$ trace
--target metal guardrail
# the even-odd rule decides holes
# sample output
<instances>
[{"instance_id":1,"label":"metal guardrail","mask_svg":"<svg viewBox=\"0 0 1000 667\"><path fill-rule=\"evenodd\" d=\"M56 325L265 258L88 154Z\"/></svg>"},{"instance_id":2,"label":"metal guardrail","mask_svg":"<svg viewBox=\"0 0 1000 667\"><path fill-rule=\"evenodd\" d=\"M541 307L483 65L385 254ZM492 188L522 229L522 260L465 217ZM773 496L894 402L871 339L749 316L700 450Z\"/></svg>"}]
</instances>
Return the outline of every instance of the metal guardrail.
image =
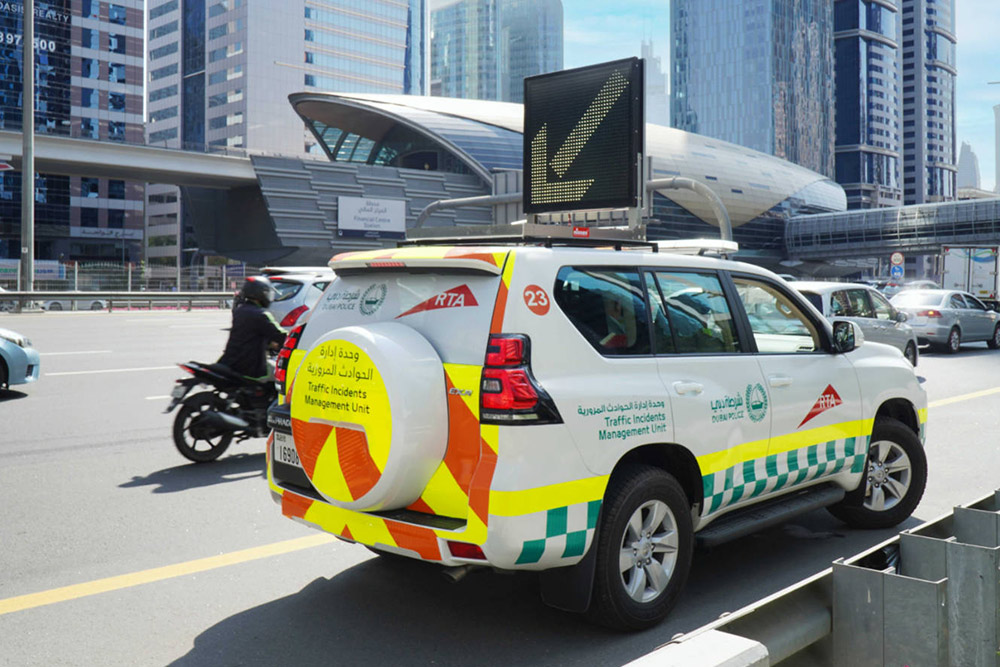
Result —
<instances>
[{"instance_id":1,"label":"metal guardrail","mask_svg":"<svg viewBox=\"0 0 1000 667\"><path fill-rule=\"evenodd\" d=\"M734 667L868 665L996 665L1000 638L1000 489L929 522L908 530L848 559L837 559L828 569L673 640L629 664L633 667L689 665Z\"/></svg>"},{"instance_id":2,"label":"metal guardrail","mask_svg":"<svg viewBox=\"0 0 1000 667\"><path fill-rule=\"evenodd\" d=\"M229 291L213 292L178 292L90 291L86 292L76 291L5 291L0 294L0 309L13 311L18 313L27 310L34 304L49 301L101 301L106 303L106 309L112 313L116 305L120 308L144 304L151 310L154 304L164 305L175 304L190 311L197 306L213 306L223 308L228 307L228 302L233 299L234 293ZM13 308L2 308L3 304L13 304Z\"/></svg>"}]
</instances>

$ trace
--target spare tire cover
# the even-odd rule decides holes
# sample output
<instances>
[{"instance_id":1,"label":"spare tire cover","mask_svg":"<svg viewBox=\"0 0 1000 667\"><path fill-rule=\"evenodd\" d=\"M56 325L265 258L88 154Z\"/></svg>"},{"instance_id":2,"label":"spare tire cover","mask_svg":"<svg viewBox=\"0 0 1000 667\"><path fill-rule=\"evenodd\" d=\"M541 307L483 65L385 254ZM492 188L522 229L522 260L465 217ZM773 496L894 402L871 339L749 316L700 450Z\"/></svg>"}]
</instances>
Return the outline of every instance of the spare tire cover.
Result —
<instances>
[{"instance_id":1,"label":"spare tire cover","mask_svg":"<svg viewBox=\"0 0 1000 667\"><path fill-rule=\"evenodd\" d=\"M438 354L426 339L410 327L392 322L339 328L320 338L307 353L296 374L291 399L292 430L297 453L315 489L332 504L351 510L382 510L406 507L418 499L444 457L447 444L447 400L443 366Z\"/></svg>"}]
</instances>

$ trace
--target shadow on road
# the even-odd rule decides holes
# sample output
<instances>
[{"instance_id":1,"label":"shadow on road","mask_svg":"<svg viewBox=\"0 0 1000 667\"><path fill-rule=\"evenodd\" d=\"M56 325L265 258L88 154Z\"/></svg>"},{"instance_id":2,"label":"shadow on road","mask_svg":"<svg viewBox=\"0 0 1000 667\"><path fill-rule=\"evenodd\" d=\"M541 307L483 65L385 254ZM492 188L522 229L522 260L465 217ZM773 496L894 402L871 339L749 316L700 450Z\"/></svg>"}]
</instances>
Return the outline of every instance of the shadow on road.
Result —
<instances>
[{"instance_id":1,"label":"shadow on road","mask_svg":"<svg viewBox=\"0 0 1000 667\"><path fill-rule=\"evenodd\" d=\"M265 455L261 453L253 454L243 453L227 457L211 463L191 463L157 471L145 476L134 476L130 481L120 484L119 488L131 488L145 486L156 486L151 493L172 493L202 487L263 477L265 473Z\"/></svg>"},{"instance_id":2,"label":"shadow on road","mask_svg":"<svg viewBox=\"0 0 1000 667\"><path fill-rule=\"evenodd\" d=\"M19 399L26 398L27 394L18 391L8 390L0 390L0 403L11 401Z\"/></svg>"}]
</instances>

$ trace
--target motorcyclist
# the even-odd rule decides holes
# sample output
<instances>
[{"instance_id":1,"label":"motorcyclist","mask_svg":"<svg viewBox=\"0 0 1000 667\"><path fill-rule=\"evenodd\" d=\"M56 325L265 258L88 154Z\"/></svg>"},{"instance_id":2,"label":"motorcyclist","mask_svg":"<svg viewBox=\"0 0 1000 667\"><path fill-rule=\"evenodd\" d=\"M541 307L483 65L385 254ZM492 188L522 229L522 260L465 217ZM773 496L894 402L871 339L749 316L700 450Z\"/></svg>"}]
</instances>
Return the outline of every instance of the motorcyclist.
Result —
<instances>
[{"instance_id":1,"label":"motorcyclist","mask_svg":"<svg viewBox=\"0 0 1000 667\"><path fill-rule=\"evenodd\" d=\"M268 280L262 277L256 277L245 280L237 298L238 305L234 308L229 338L223 354L217 362L238 374L255 379L266 379L269 375L267 363L267 350L271 347L277 348L284 340L286 333L266 309L272 301L274 290Z\"/></svg>"}]
</instances>

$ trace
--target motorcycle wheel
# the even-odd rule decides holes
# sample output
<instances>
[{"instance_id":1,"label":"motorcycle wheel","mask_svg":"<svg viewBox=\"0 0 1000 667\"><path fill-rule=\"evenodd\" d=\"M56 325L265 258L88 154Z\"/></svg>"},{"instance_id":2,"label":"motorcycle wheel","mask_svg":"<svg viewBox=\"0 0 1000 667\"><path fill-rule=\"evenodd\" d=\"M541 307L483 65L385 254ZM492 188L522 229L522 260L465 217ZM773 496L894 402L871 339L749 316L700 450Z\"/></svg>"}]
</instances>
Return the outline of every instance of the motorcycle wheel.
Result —
<instances>
[{"instance_id":1,"label":"motorcycle wheel","mask_svg":"<svg viewBox=\"0 0 1000 667\"><path fill-rule=\"evenodd\" d=\"M194 462L201 463L214 461L224 453L230 444L233 436L232 432L221 433L211 431L198 423L200 415L210 410L220 411L226 408L225 400L210 392L201 392L185 399L175 419L173 427L173 437L175 446L184 457Z\"/></svg>"}]
</instances>

